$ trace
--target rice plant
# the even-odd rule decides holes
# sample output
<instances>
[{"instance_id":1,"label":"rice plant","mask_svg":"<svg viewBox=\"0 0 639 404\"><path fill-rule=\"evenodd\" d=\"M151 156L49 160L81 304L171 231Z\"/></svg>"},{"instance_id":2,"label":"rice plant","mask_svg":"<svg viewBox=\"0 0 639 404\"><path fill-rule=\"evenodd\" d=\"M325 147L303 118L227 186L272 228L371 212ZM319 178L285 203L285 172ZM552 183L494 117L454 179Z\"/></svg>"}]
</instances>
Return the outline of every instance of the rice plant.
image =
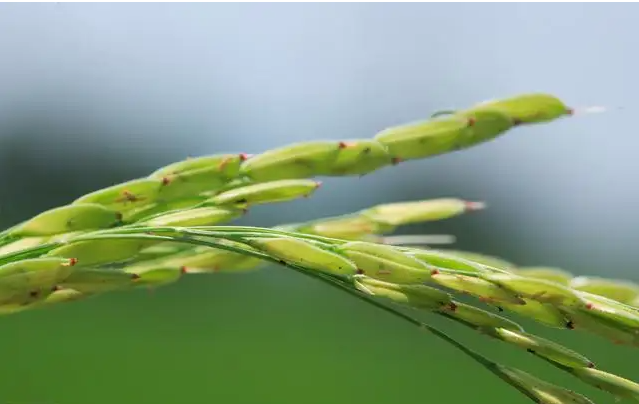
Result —
<instances>
[{"instance_id":1,"label":"rice plant","mask_svg":"<svg viewBox=\"0 0 639 404\"><path fill-rule=\"evenodd\" d=\"M456 347L490 372L535 402L556 404L592 402L584 396L520 370L494 362L432 326L415 318L414 313L424 310L462 324L486 336L527 351L563 371L618 398L639 400L639 384L597 368L587 356L547 339L529 333L506 315L510 313L525 316L546 326L594 333L616 344L639 346L639 286L632 283L591 277L575 277L562 269L520 267L499 258L448 248L447 239L437 235L406 236L396 233L404 225L440 220L483 209L484 203L451 198L383 204L336 217L310 219L306 222L285 224L271 228L228 225L256 205L283 202L310 196L321 188L318 178L367 175L398 164L473 147L527 125L547 124L576 114L559 99L549 94L529 94L477 104L465 110L436 112L426 120L382 130L371 138L299 143L255 155L235 154L207 155L170 164L142 177L84 195L67 205L51 209L0 233L0 312L7 314L90 298L103 293L168 285L188 275L255 270L266 264L276 264L305 275L400 318ZM474 304L458 301L460 294L474 297Z\"/></svg>"}]
</instances>

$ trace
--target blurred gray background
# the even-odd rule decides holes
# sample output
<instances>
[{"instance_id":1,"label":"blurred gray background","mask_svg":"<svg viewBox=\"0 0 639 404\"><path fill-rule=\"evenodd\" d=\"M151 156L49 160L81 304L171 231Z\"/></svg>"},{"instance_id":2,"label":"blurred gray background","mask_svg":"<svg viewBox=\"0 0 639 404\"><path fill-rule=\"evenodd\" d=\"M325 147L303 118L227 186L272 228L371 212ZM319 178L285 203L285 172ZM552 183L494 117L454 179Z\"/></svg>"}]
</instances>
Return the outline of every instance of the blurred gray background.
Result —
<instances>
[{"instance_id":1,"label":"blurred gray background","mask_svg":"<svg viewBox=\"0 0 639 404\"><path fill-rule=\"evenodd\" d=\"M578 116L550 124L515 130L500 139L469 150L385 169L361 179L331 179L309 200L253 209L243 222L265 226L345 213L384 202L452 196L488 202L488 211L422 227L414 231L456 234L461 248L499 255L523 265L554 265L579 274L595 274L639 280L636 270L639 189L634 174L639 170L635 80L639 59L635 54L639 6L631 4L54 4L0 4L0 180L0 220L5 227L93 190L143 175L160 166L190 156L223 152L255 153L298 141L371 137L384 127L425 118L438 109L463 108L483 100L536 91L553 93L575 108L602 105L610 108L607 113ZM5 327L18 343L25 344L20 321L32 327L56 316L72 323L137 302L133 297L122 296L52 312L7 317ZM12 402L24 404L54 396L56 389L42 381L36 373L29 373L29 387L9 389ZM193 297L201 287L200 314L208 317L205 296L216 291L215 281L197 280L161 293ZM300 294L310 299L322 289L278 271L279 278L253 277L254 287L273 279L312 291ZM251 402L255 397L210 394L206 398L224 398L232 402ZM67 391L56 404L74 403L94 395L79 396ZM276 399L260 396L263 402L297 402L283 394ZM106 394L103 402L133 398ZM166 392L152 399L173 403ZM241 287L234 281L224 278L228 288ZM392 403L383 393L375 402ZM82 387L93 392L96 386L87 381ZM0 371L9 376L16 370L8 367ZM461 391L449 401L465 399ZM323 312L328 322L334 312ZM505 401L522 400L514 394ZM45 348L36 355L51 355ZM147 355L162 358L155 350Z\"/></svg>"}]
</instances>

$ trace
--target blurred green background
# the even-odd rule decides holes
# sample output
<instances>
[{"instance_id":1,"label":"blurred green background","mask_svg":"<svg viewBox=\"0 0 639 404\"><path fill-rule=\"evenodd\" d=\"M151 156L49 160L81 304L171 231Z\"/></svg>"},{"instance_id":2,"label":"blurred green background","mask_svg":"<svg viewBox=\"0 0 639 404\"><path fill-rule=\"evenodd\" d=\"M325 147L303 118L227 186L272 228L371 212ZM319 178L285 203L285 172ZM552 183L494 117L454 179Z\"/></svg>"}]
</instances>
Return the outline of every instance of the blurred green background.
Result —
<instances>
[{"instance_id":1,"label":"blurred green background","mask_svg":"<svg viewBox=\"0 0 639 404\"><path fill-rule=\"evenodd\" d=\"M370 137L385 127L424 118L437 109L459 108L487 99L534 91L552 92L576 107L604 104L610 112L514 131L506 137L471 150L389 168L360 179L332 179L310 200L256 208L238 223L267 226L345 213L380 203L451 196L488 202L487 211L405 231L456 234L459 248L499 255L522 265L553 265L578 273L639 280L636 270L636 183L638 138L634 132L637 101L629 87L639 65L634 49L636 4L73 4L0 5L0 176L3 186L0 202L0 222L5 227L96 189L147 174L153 169L184 157L221 152L258 152L297 141ZM527 399L442 342L389 315L316 282L275 266L257 272L235 275L195 276L156 291L113 294L77 303L0 318L0 404L210 403L267 404L306 403L525 403ZM436 318L424 317L481 352L607 402L612 400L520 351ZM636 352L581 333L541 328L525 322L530 331L559 340L589 356L600 367L639 380Z\"/></svg>"}]
</instances>

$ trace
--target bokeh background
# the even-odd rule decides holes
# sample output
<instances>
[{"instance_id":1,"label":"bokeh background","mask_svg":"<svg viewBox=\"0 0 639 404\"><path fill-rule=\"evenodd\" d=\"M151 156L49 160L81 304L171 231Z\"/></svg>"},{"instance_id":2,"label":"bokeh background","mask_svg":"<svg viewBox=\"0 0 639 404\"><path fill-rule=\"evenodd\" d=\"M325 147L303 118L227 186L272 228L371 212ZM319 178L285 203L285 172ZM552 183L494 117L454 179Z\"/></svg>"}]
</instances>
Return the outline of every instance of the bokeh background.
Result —
<instances>
[{"instance_id":1,"label":"bokeh background","mask_svg":"<svg viewBox=\"0 0 639 404\"><path fill-rule=\"evenodd\" d=\"M610 111L513 131L507 136L470 150L389 168L360 179L331 179L309 200L253 209L241 223L267 226L344 213L385 202L452 196L488 202L487 211L409 230L457 235L459 248L499 255L522 265L553 265L578 273L637 280L638 172L635 79L639 66L636 49L638 5L632 4L0 4L0 222L5 227L93 190L143 175L160 166L190 156L222 152L258 152L298 141L368 137L388 126L424 118L437 109L461 108L483 100L534 91L551 92L577 108L604 104ZM86 301L2 318L0 324L0 404L212 403L257 404L316 403L523 403L527 400L445 344L380 311L284 269L271 267L251 274L195 277L157 291L114 294ZM516 350L435 318L429 320L491 357L549 378L607 403L613 400ZM637 353L591 336L530 326L531 331L568 343L588 354L599 366L638 380Z\"/></svg>"}]
</instances>

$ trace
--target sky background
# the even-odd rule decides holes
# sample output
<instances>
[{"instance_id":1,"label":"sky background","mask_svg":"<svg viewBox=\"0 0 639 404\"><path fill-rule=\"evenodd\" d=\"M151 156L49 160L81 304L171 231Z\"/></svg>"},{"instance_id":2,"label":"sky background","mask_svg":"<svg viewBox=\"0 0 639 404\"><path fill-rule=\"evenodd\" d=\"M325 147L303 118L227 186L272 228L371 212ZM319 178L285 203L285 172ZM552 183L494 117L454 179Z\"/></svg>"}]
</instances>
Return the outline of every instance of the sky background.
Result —
<instances>
[{"instance_id":1,"label":"sky background","mask_svg":"<svg viewBox=\"0 0 639 404\"><path fill-rule=\"evenodd\" d=\"M300 141L371 137L385 127L426 118L435 110L464 108L476 102L528 92L545 92L558 96L572 107L609 106L608 113L578 116L545 125L516 129L503 138L460 153L446 155L385 169L361 179L332 179L310 200L254 209L243 223L268 226L343 213L387 202L453 196L488 203L488 211L422 227L418 230L457 235L460 248L493 253L523 265L555 265L578 274L598 274L637 280L638 136L635 134L637 101L634 81L639 59L635 54L639 6L634 4L0 4L0 179L5 187L0 197L0 220L5 227L91 191L149 173L157 167L190 156L233 151L254 153ZM336 400L320 380L309 384L323 391L301 399L308 386L300 381L342 367L341 372L354 371L352 383L365 391L374 377L359 369L374 358L364 355L358 346L335 342L341 332L373 336L388 367L413 359L414 352L401 351L395 356L381 348L389 341L383 338L414 338L418 346L423 337L410 336L415 330L394 331L394 321L344 300L321 287L274 268L274 275L249 275L248 280L198 278L166 289L149 301L146 296L120 296L3 319L6 344L18 344L11 357L21 363L28 358L44 361L41 371L19 364L21 381L1 385L13 404L127 403L147 399L168 403L191 397L188 402L209 402L213 398L232 402L292 403ZM142 393L128 379L117 389L119 378L112 376L132 357L108 335L115 334L119 342L128 332L144 352L135 355L156 361L138 362L135 372L143 373L154 387ZM392 387L378 394L342 388L344 400L367 394L371 403L397 403ZM219 323L226 333L224 342L239 350L248 349L241 360L206 344L215 335L220 339ZM201 355L229 355L212 368L197 368L197 384L186 370ZM240 388L235 384L247 371L268 372L274 366L286 376L278 382L249 377ZM431 367L430 373L444 388L461 365L454 361L443 372ZM174 389L155 372L161 363L184 376ZM66 372L76 380L76 390L63 388L62 377L51 372ZM257 347L237 336L242 331L269 342ZM43 340L44 325L67 324L73 338L59 330L47 331ZM453 392L449 403L473 399L470 392ZM315 324L307 327L306 345L292 335L302 332L298 322ZM308 340L334 342L308 354ZM170 347L167 334L187 346L188 353ZM105 386L115 383L113 389L99 390L101 384L87 374L96 369ZM0 376L6 381L17 369L0 364ZM267 312L249 310L265 298ZM417 400L423 392L406 392L402 399ZM623 368L623 353L607 364ZM524 402L515 394L503 398L508 404ZM96 337L102 355L90 354ZM406 364L406 370L417 371L423 363ZM217 374L220 389L204 373ZM78 364L63 365L69 354ZM264 353L271 349L286 353L270 356ZM219 363L241 363L230 370ZM198 331L210 336L194 342ZM442 356L424 344L419 349ZM51 353L55 343L67 348Z\"/></svg>"}]
</instances>

